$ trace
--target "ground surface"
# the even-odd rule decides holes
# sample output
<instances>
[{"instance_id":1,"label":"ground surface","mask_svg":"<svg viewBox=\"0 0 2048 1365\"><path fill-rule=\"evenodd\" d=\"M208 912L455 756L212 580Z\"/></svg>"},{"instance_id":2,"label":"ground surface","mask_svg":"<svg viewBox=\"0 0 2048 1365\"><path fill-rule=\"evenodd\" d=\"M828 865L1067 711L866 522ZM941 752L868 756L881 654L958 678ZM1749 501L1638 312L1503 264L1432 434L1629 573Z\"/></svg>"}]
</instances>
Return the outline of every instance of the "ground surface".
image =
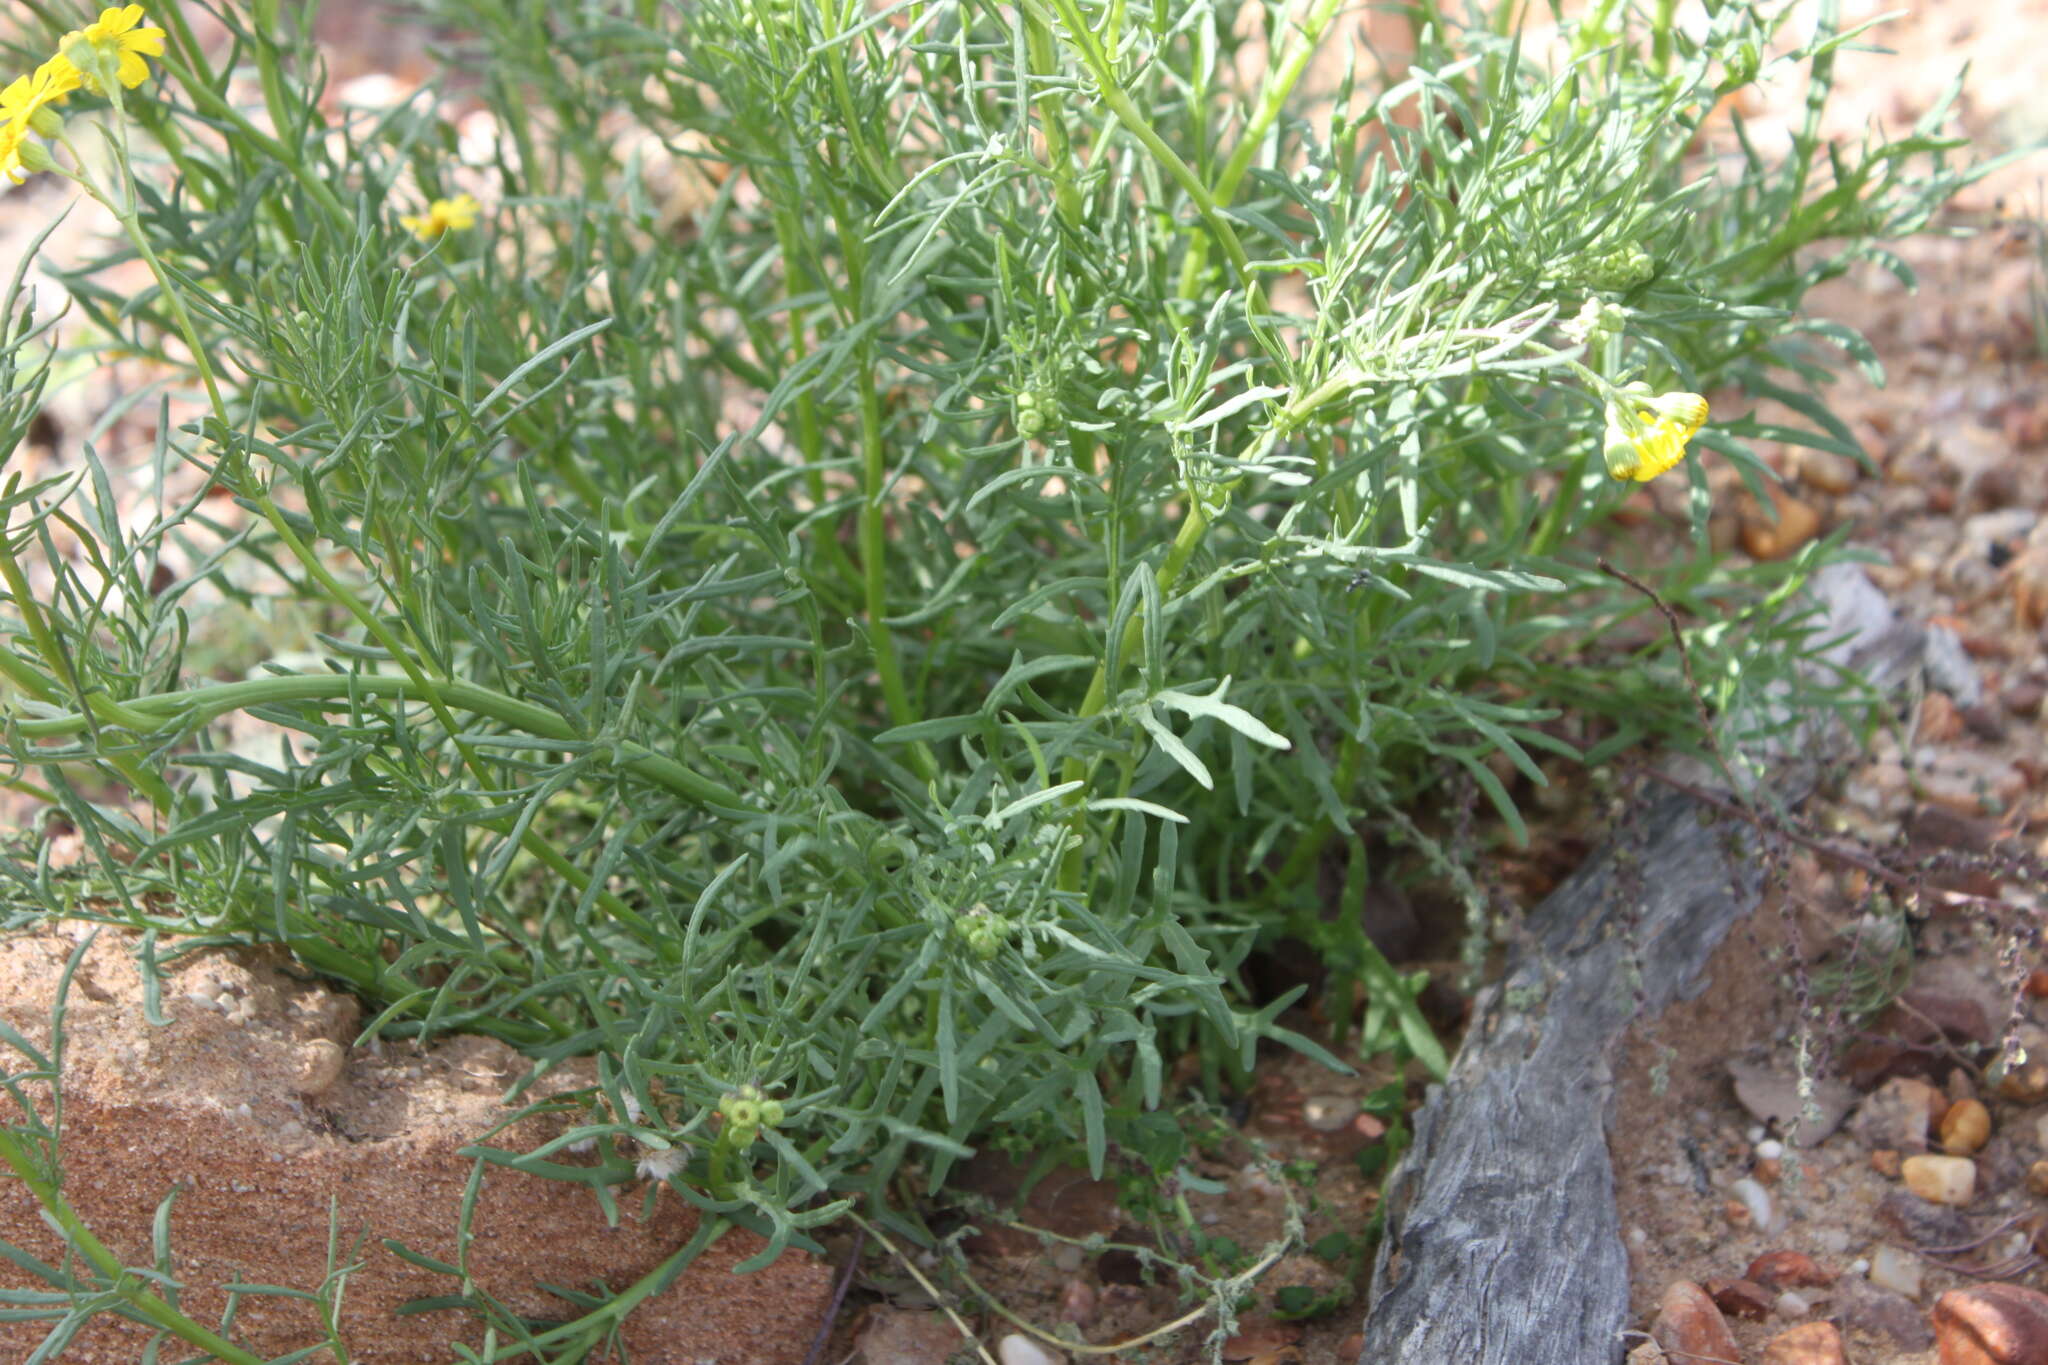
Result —
<instances>
[{"instance_id":1,"label":"ground surface","mask_svg":"<svg viewBox=\"0 0 2048 1365\"><path fill-rule=\"evenodd\" d=\"M1642 1327L1672 1281L1738 1281L1762 1252L1802 1252L1830 1278L1747 1299L1763 1318L1733 1318L1738 1343L1753 1361L1767 1338L1808 1317L1837 1320L1859 1365L1931 1362L1925 1310L1937 1293L1987 1269L2048 1289L2025 1249L2044 1201L2027 1190L2028 1166L2048 1152L2048 1085L1987 1075L1988 1044L2004 1025L2013 963L1999 957L2007 936L1958 905L1915 927L1908 1010L1840 1021L1818 1044L1851 1085L1840 1130L1803 1148L1760 1092L1799 1073L1798 979L1828 1002L1844 990L1881 991L1888 920L1872 913L1862 873L1800 854L1763 912L1729 939L1699 997L1643 1031L1624 1062L1611 1135ZM1839 525L1875 555L1870 573L1906 614L1951 628L1975 679L1918 699L1816 806L1817 824L1879 844L1902 837L1924 851L2017 849L2048 857L2048 749L2041 702L2048 685L2048 374L2039 322L2043 158L2002 171L1951 208L1950 224L1981 229L1967 240L1922 239L1897 248L1922 278L1915 294L1873 269L1827 286L1812 304L1869 335L1891 380L1880 390L1847 367L1832 403L1860 438L1872 468L1792 450L1765 451L1789 478L1776 523L1743 500L1725 469L1715 469L1717 537L1760 554L1778 554ZM1184 1314L1192 1303L1170 1271L1148 1276L1133 1250L1083 1248L1090 1237L1149 1249L1212 1274L1250 1267L1297 1216L1313 1249L1267 1268L1244 1300L1226 1359L1313 1362L1353 1358L1376 1176L1390 1115L1361 1112L1362 1099L1411 1076L1336 1077L1296 1057L1265 1058L1250 1089L1208 1117L1188 1189L1139 1190L1056 1170L1025 1189L1021 1171L996 1155L977 1160L959 1183L988 1203L927 1212L939 1231L972 1220L980 1232L963 1243L973 1280L1011 1314L1098 1343L1128 1342ZM1974 64L1961 116L1980 156L2048 133L2048 91L2038 77L2048 3L1927 5L1879 35L1906 57L1845 54L1834 132L1853 137L1872 118L1896 129L1920 116L1964 60ZM937 1364L966 1344L909 1267L869 1246L825 1359ZM372 6L326 7L338 97L377 102L427 76L420 54ZM1985 1104L1990 1136L1974 1153L1975 1197L1957 1210L1901 1200L1903 1159L1940 1141L1937 1115L1974 1096ZM1505 878L1525 898L1541 895L1599 833L1590 803L1566 798L1550 808ZM50 429L16 463L30 477L54 467L111 397L144 378L115 368L57 394ZM38 180L0 200L1 266L65 196ZM103 455L140 464L154 433L139 419L101 438ZM1642 494L1645 523L1682 524L1682 489L1654 484ZM1142 1349L1155 1362L1195 1358L1208 1322ZM947 1304L976 1297L952 1265L917 1262ZM1965 889L2018 901L2034 892L2021 878L1976 872ZM993 1311L974 1311L967 1323L989 1347L1012 1329ZM1763 136L1797 112L1764 100L1749 112ZM1827 974L1843 960L1844 934L1863 945L1847 986ZM1153 1214L1185 1229L1162 1244L1147 1226ZM1892 1102L1903 1095L1927 1106L1917 1124ZM2048 1026L2048 1007L2028 1000L2025 1023ZM1716 395L1716 411L1742 411L1739 397ZM1953 1256L1920 1252L1985 1239Z\"/></svg>"}]
</instances>

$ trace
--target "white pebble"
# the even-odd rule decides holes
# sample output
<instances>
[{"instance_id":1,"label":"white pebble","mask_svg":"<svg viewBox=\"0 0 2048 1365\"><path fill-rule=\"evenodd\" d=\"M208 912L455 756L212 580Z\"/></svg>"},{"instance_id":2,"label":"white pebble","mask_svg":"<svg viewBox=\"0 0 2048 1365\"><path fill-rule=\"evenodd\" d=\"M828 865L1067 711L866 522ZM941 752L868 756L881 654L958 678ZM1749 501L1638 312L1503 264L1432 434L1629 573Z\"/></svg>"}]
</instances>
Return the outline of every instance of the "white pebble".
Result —
<instances>
[{"instance_id":1,"label":"white pebble","mask_svg":"<svg viewBox=\"0 0 2048 1365\"><path fill-rule=\"evenodd\" d=\"M1752 1225L1758 1232L1767 1234L1776 1230L1777 1211L1769 1193L1759 1182L1749 1178L1742 1178L1729 1185L1729 1194L1741 1202L1749 1213Z\"/></svg>"},{"instance_id":2,"label":"white pebble","mask_svg":"<svg viewBox=\"0 0 2048 1365\"><path fill-rule=\"evenodd\" d=\"M1646 1230L1640 1226L1631 1226L1627 1233L1627 1239L1630 1245L1637 1248L1647 1245L1649 1239Z\"/></svg>"},{"instance_id":3,"label":"white pebble","mask_svg":"<svg viewBox=\"0 0 2048 1365\"><path fill-rule=\"evenodd\" d=\"M1766 1129L1760 1124L1755 1124L1748 1129L1746 1135L1747 1141L1753 1145L1762 1141L1767 1137Z\"/></svg>"},{"instance_id":4,"label":"white pebble","mask_svg":"<svg viewBox=\"0 0 2048 1365\"><path fill-rule=\"evenodd\" d=\"M1866 1258L1858 1257L1849 1264L1849 1273L1860 1276L1867 1276L1871 1268L1871 1262Z\"/></svg>"},{"instance_id":5,"label":"white pebble","mask_svg":"<svg viewBox=\"0 0 2048 1365\"><path fill-rule=\"evenodd\" d=\"M1013 1333L1002 1338L998 1345L997 1355L1002 1365L1063 1365L1064 1356L1050 1351L1032 1339L1021 1334Z\"/></svg>"},{"instance_id":6,"label":"white pebble","mask_svg":"<svg viewBox=\"0 0 2048 1365\"><path fill-rule=\"evenodd\" d=\"M1754 1153L1757 1158L1763 1160L1775 1160L1781 1158L1784 1152L1783 1144L1777 1140L1768 1138L1757 1143L1754 1148Z\"/></svg>"},{"instance_id":7,"label":"white pebble","mask_svg":"<svg viewBox=\"0 0 2048 1365\"><path fill-rule=\"evenodd\" d=\"M1790 1319L1803 1318L1811 1311L1811 1305L1805 1297L1793 1291L1784 1291L1774 1303L1774 1311L1780 1316Z\"/></svg>"},{"instance_id":8,"label":"white pebble","mask_svg":"<svg viewBox=\"0 0 2048 1365\"><path fill-rule=\"evenodd\" d=\"M1872 1284L1899 1294L1911 1300L1917 1300L1921 1294L1923 1275L1921 1261L1913 1254L1889 1245L1877 1247L1872 1257L1869 1278Z\"/></svg>"}]
</instances>

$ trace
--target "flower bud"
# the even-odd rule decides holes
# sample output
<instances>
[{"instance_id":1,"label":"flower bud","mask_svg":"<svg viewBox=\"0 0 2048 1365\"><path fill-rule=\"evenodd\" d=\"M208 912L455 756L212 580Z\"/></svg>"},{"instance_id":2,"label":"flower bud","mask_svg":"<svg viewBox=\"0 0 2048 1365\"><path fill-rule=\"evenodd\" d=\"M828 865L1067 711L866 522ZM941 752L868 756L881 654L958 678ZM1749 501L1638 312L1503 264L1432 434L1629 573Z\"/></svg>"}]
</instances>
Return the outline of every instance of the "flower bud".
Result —
<instances>
[{"instance_id":1,"label":"flower bud","mask_svg":"<svg viewBox=\"0 0 2048 1365\"><path fill-rule=\"evenodd\" d=\"M16 158L24 170L33 173L49 172L56 169L56 164L47 148L37 142L24 140L18 144L15 152Z\"/></svg>"}]
</instances>

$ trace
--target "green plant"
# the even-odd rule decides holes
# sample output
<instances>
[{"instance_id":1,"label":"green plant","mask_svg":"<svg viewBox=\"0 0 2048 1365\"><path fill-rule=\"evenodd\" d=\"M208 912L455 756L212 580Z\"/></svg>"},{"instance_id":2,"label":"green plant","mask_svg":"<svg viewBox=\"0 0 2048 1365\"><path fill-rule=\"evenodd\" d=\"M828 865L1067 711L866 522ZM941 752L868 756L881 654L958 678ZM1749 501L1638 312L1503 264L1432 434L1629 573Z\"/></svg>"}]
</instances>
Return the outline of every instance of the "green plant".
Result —
<instances>
[{"instance_id":1,"label":"green plant","mask_svg":"<svg viewBox=\"0 0 2048 1365\"><path fill-rule=\"evenodd\" d=\"M1795 312L1805 289L1914 229L1963 181L1938 111L1910 136L1845 153L1817 135L1834 52L1851 38L1820 3L1814 37L1765 60L1794 5L1717 3L1704 38L1674 28L1669 6L1598 5L1554 67L1519 42L1510 5L1484 23L1417 6L1413 66L1379 84L1344 66L1334 0L1263 6L1249 34L1212 6L1066 0L861 7L801 0L435 0L496 132L479 151L422 98L376 114L326 115L306 17L271 0L223 10L233 60L207 53L172 0L160 73L97 114L112 162L23 147L114 210L122 231L101 257L62 271L79 337L157 362L157 469L196 468L204 483L134 526L90 445L73 472L4 491L9 783L65 810L99 858L92 899L16 863L24 909L211 941L274 941L372 1004L371 1037L485 1031L548 1064L597 1053L603 1097L562 1141L599 1140L596 1189L653 1173L708 1214L766 1233L770 1257L852 1203L888 1226L991 1132L1025 1125L1105 1166L1113 1148L1168 1169L1182 1148L1155 1131L1170 1059L1195 1049L1209 1078L1248 1071L1263 1040L1342 1062L1280 1022L1293 997L1251 999L1238 972L1257 935L1319 911L1326 863L1362 888L1363 827L1390 823L1447 774L1462 773L1520 838L1511 778L1584 756L1544 727L1566 709L1593 718L1598 758L1647 741L1698 741L1669 651L1604 644L1645 605L1592 567L1624 492L1596 456L1651 437L1621 387L1776 397L1807 425L1721 419L1695 441L1763 488L1749 437L1854 449L1818 397L1834 347L1874 364L1856 337ZM1790 680L1815 641L1784 606L1830 544L1781 565L1730 567L1709 550L1707 480L1689 460L1691 534L1635 566L1689 620L1695 663L1721 709ZM1764 72L1806 70L1815 113L1784 160L1703 177L1688 157L1718 99ZM1363 937L1331 931L1368 1046L1436 1055L1412 992ZM55 319L35 316L16 274L0 339L0 447L21 442L56 364ZM249 657L239 679L195 673L207 615L242 632L260 597L292 601L313 625L310 661ZM36 3L14 56L33 67L83 15ZM274 759L221 745L219 723L238 713L272 728ZM717 188L680 215L664 182L696 164ZM154 284L116 293L105 270L139 256ZM559 1175L548 1151L483 1158Z\"/></svg>"}]
</instances>

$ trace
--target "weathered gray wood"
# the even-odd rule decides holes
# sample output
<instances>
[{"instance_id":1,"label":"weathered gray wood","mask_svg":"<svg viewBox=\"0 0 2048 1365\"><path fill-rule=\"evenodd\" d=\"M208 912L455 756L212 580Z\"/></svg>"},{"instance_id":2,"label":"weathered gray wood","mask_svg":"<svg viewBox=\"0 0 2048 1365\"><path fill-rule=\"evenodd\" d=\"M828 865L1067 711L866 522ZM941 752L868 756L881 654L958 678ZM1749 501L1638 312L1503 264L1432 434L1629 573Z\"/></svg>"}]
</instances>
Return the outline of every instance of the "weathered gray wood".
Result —
<instances>
[{"instance_id":1,"label":"weathered gray wood","mask_svg":"<svg viewBox=\"0 0 2048 1365\"><path fill-rule=\"evenodd\" d=\"M1606 845L1529 916L1527 937L1500 983L1483 990L1451 1072L1415 1116L1415 1143L1386 1186L1386 1222L1369 1303L1361 1365L1593 1365L1620 1360L1629 1305L1628 1260L1622 1244L1607 1140L1613 1119L1612 1057L1629 1024L1699 992L1702 967L1734 922L1756 906L1761 891L1753 829L1736 821L1701 819L1706 807L1676 792L1653 801L1637 829ZM1926 632L1896 620L1881 596L1855 568L1839 566L1816 576L1813 596L1827 611L1832 658L1889 687L1918 672ZM1801 795L1812 786L1826 725L1796 725L1778 760L1777 791Z\"/></svg>"}]
</instances>

